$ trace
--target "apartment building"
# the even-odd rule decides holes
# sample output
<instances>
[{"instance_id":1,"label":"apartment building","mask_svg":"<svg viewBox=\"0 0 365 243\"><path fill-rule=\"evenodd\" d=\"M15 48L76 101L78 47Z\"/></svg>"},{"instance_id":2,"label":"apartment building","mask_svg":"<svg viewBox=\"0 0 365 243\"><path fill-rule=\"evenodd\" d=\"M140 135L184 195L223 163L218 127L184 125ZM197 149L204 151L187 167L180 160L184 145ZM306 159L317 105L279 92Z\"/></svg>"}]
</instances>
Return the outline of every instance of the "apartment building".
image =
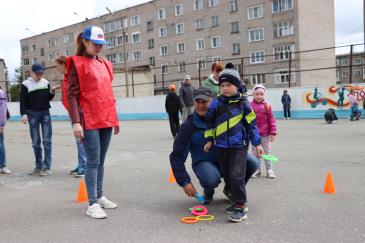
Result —
<instances>
[{"instance_id":1,"label":"apartment building","mask_svg":"<svg viewBox=\"0 0 365 243\"><path fill-rule=\"evenodd\" d=\"M350 54L340 54L342 55L337 55L336 60L336 81L338 84L349 83L350 79L350 73L351 59ZM365 53L363 52L357 52L359 53L354 53L352 56L352 82L355 83L364 83L365 81Z\"/></svg>"},{"instance_id":2,"label":"apartment building","mask_svg":"<svg viewBox=\"0 0 365 243\"><path fill-rule=\"evenodd\" d=\"M146 3L101 16L59 29L21 40L22 56L22 66L24 73L28 76L31 64L41 62L47 67L53 66L54 59L60 55L70 55L74 52L76 35L87 25L98 25L104 29L106 38L110 45L105 47L103 55L111 61L118 70L150 66L154 85L154 93L157 94L171 82L178 84L185 74L189 74L193 77L194 85L198 85L198 77L202 79L209 75L211 63L216 60L229 61L233 63L244 79L248 79L251 84L263 83L268 87L287 87L289 81L292 86L305 86L334 84L336 79L336 69L309 71L313 69L333 67L336 59L334 49L311 52L300 52L335 46L334 0L174 0L155 0ZM55 69L46 74L49 79L56 78ZM125 85L125 80L120 81Z\"/></svg>"}]
</instances>

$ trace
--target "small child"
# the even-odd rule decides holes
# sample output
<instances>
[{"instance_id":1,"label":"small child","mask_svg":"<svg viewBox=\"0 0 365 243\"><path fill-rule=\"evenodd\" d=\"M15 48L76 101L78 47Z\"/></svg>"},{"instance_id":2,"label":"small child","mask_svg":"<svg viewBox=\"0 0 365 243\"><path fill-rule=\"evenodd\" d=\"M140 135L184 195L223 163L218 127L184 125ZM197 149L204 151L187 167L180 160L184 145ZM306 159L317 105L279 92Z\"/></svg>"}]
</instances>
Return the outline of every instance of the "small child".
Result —
<instances>
[{"instance_id":1,"label":"small child","mask_svg":"<svg viewBox=\"0 0 365 243\"><path fill-rule=\"evenodd\" d=\"M220 96L212 101L210 105L205 119L207 125L207 129L205 135L208 141L204 147L205 152L209 152L215 140L217 157L222 175L225 182L225 188L230 189L232 203L234 203L224 211L230 214L229 220L233 222L239 222L247 218L246 208L247 199L245 186L246 156L250 137L251 142L257 149L259 156L264 152L260 144L260 137L256 126L255 115L250 106L248 101L239 91L242 85L239 74L236 70L230 69L224 69L219 76Z\"/></svg>"},{"instance_id":2,"label":"small child","mask_svg":"<svg viewBox=\"0 0 365 243\"><path fill-rule=\"evenodd\" d=\"M357 97L354 91L352 89L348 95L348 98L351 106L350 115L350 120L353 121L355 120L353 119L359 120L361 115L361 112L358 107L359 105L359 101L358 103Z\"/></svg>"},{"instance_id":3,"label":"small child","mask_svg":"<svg viewBox=\"0 0 365 243\"><path fill-rule=\"evenodd\" d=\"M333 121L338 120L338 118L336 114L334 109L332 108L330 108L325 112L324 117L324 118L327 124L331 124Z\"/></svg>"},{"instance_id":4,"label":"small child","mask_svg":"<svg viewBox=\"0 0 365 243\"><path fill-rule=\"evenodd\" d=\"M274 137L276 136L276 121L274 116L272 110L271 106L265 101L265 87L262 85L255 85L253 89L253 95L254 99L250 104L252 108L256 115L256 120L257 126L260 132L261 139L261 143L264 150L265 154L271 154L271 148L270 143L274 141ZM266 169L268 178L273 179L276 177L272 169L272 165L271 161L265 160ZM259 165L258 170L253 177L261 176L261 165ZM253 146L253 154L260 158Z\"/></svg>"}]
</instances>

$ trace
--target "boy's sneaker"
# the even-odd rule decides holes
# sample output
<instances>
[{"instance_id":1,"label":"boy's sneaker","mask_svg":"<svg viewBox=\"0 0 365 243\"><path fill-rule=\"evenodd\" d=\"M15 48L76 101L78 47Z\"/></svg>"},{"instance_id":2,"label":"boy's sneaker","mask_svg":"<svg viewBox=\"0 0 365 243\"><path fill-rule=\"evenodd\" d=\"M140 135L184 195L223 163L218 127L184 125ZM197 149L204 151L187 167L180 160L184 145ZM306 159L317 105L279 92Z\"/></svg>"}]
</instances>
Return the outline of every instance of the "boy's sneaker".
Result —
<instances>
[{"instance_id":1,"label":"boy's sneaker","mask_svg":"<svg viewBox=\"0 0 365 243\"><path fill-rule=\"evenodd\" d=\"M231 204L229 207L225 208L225 212L228 214L232 214L233 213L235 208L236 208L236 205L235 204ZM246 204L245 204L243 208L244 212L248 213L246 212L248 212L248 208Z\"/></svg>"},{"instance_id":2,"label":"boy's sneaker","mask_svg":"<svg viewBox=\"0 0 365 243\"><path fill-rule=\"evenodd\" d=\"M93 205L89 206L87 210L86 215L90 216L92 218L98 219L102 219L107 217L106 213L104 212L99 204L95 203Z\"/></svg>"},{"instance_id":3,"label":"boy's sneaker","mask_svg":"<svg viewBox=\"0 0 365 243\"><path fill-rule=\"evenodd\" d=\"M72 175L74 175L78 173L78 168L75 169L70 171L69 173Z\"/></svg>"},{"instance_id":4,"label":"boy's sneaker","mask_svg":"<svg viewBox=\"0 0 365 243\"><path fill-rule=\"evenodd\" d=\"M117 208L117 204L114 204L116 203L110 201L105 197L104 196L102 197L99 199L98 198L98 203L100 206L101 207L107 209L113 209Z\"/></svg>"},{"instance_id":5,"label":"boy's sneaker","mask_svg":"<svg viewBox=\"0 0 365 243\"><path fill-rule=\"evenodd\" d=\"M232 222L240 222L245 219L247 219L247 214L244 210L244 208L237 208L237 207L232 211L234 212L230 215L228 219Z\"/></svg>"},{"instance_id":6,"label":"boy's sneaker","mask_svg":"<svg viewBox=\"0 0 365 243\"><path fill-rule=\"evenodd\" d=\"M30 175L39 175L42 170L37 168L33 169L29 174Z\"/></svg>"},{"instance_id":7,"label":"boy's sneaker","mask_svg":"<svg viewBox=\"0 0 365 243\"><path fill-rule=\"evenodd\" d=\"M4 167L5 168L0 169L0 174L11 174L12 173L8 168Z\"/></svg>"},{"instance_id":8,"label":"boy's sneaker","mask_svg":"<svg viewBox=\"0 0 365 243\"><path fill-rule=\"evenodd\" d=\"M208 197L204 195L203 196L203 197L205 201L203 204L206 205L210 205L213 201L213 195L209 197Z\"/></svg>"},{"instance_id":9,"label":"boy's sneaker","mask_svg":"<svg viewBox=\"0 0 365 243\"><path fill-rule=\"evenodd\" d=\"M80 170L75 174L74 174L76 178L80 178L85 176L85 171L84 170Z\"/></svg>"},{"instance_id":10,"label":"boy's sneaker","mask_svg":"<svg viewBox=\"0 0 365 243\"><path fill-rule=\"evenodd\" d=\"M256 178L261 176L261 174L262 174L260 170L258 170L250 177L252 178Z\"/></svg>"},{"instance_id":11,"label":"boy's sneaker","mask_svg":"<svg viewBox=\"0 0 365 243\"><path fill-rule=\"evenodd\" d=\"M267 177L270 179L275 179L276 177L273 171L274 170L268 170L267 173Z\"/></svg>"},{"instance_id":12,"label":"boy's sneaker","mask_svg":"<svg viewBox=\"0 0 365 243\"><path fill-rule=\"evenodd\" d=\"M39 174L40 176L45 177L45 176L49 176L53 173L49 170L41 170L41 172Z\"/></svg>"}]
</instances>

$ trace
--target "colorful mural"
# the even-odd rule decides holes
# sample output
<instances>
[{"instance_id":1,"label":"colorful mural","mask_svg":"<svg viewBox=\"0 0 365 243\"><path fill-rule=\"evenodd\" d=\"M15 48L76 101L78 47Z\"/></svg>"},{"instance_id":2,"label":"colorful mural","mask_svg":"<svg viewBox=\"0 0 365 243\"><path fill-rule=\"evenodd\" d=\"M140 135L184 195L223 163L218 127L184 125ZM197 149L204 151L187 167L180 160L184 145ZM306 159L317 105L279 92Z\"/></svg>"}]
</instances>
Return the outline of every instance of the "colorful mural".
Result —
<instances>
[{"instance_id":1,"label":"colorful mural","mask_svg":"<svg viewBox=\"0 0 365 243\"><path fill-rule=\"evenodd\" d=\"M358 101L362 101L365 96L365 87L357 85L348 84L346 85L334 86L330 86L327 91L326 95L319 90L319 88L315 87L313 92L309 91L305 92L304 97L305 103L309 104L313 109L321 105L325 106L327 105L333 108L349 108L350 106L349 102L347 98L348 93L352 90L354 91Z\"/></svg>"}]
</instances>

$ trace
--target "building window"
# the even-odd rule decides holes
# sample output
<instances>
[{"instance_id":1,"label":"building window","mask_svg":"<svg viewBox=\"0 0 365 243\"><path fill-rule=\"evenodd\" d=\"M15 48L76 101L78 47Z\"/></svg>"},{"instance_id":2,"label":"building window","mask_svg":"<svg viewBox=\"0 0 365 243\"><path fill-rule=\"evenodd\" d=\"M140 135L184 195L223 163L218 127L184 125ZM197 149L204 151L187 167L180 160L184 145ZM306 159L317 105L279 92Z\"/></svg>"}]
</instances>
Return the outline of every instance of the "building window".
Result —
<instances>
[{"instance_id":1,"label":"building window","mask_svg":"<svg viewBox=\"0 0 365 243\"><path fill-rule=\"evenodd\" d=\"M123 45L124 43L128 43L128 34L125 34L125 38L123 35L117 36L117 45Z\"/></svg>"},{"instance_id":2,"label":"building window","mask_svg":"<svg viewBox=\"0 0 365 243\"><path fill-rule=\"evenodd\" d=\"M32 52L35 52L36 50L37 49L35 44L33 44L32 47Z\"/></svg>"},{"instance_id":3,"label":"building window","mask_svg":"<svg viewBox=\"0 0 365 243\"><path fill-rule=\"evenodd\" d=\"M240 64L234 64L234 69L242 75L242 65Z\"/></svg>"},{"instance_id":4,"label":"building window","mask_svg":"<svg viewBox=\"0 0 365 243\"><path fill-rule=\"evenodd\" d=\"M362 64L362 60L360 58L356 58L354 62L356 64L354 65L358 65Z\"/></svg>"},{"instance_id":5,"label":"building window","mask_svg":"<svg viewBox=\"0 0 365 243\"><path fill-rule=\"evenodd\" d=\"M113 64L116 64L117 62L116 58L116 54L110 54L106 56L109 61Z\"/></svg>"},{"instance_id":6,"label":"building window","mask_svg":"<svg viewBox=\"0 0 365 243\"><path fill-rule=\"evenodd\" d=\"M166 19L166 9L164 8L160 9L158 11L158 20L161 20Z\"/></svg>"},{"instance_id":7,"label":"building window","mask_svg":"<svg viewBox=\"0 0 365 243\"><path fill-rule=\"evenodd\" d=\"M273 0L272 3L272 12L274 13L288 10L293 9L293 0Z\"/></svg>"},{"instance_id":8,"label":"building window","mask_svg":"<svg viewBox=\"0 0 365 243\"><path fill-rule=\"evenodd\" d=\"M148 42L148 49L153 49L154 47L154 39L149 39Z\"/></svg>"},{"instance_id":9,"label":"building window","mask_svg":"<svg viewBox=\"0 0 365 243\"><path fill-rule=\"evenodd\" d=\"M196 22L196 30L203 30L204 28L204 19L197 19Z\"/></svg>"},{"instance_id":10,"label":"building window","mask_svg":"<svg viewBox=\"0 0 365 243\"><path fill-rule=\"evenodd\" d=\"M153 21L151 20L152 21L148 21L147 24L147 31L153 31Z\"/></svg>"},{"instance_id":11,"label":"building window","mask_svg":"<svg viewBox=\"0 0 365 243\"><path fill-rule=\"evenodd\" d=\"M336 70L336 76L337 82L339 80L340 76L340 71L338 70Z\"/></svg>"},{"instance_id":12,"label":"building window","mask_svg":"<svg viewBox=\"0 0 365 243\"><path fill-rule=\"evenodd\" d=\"M155 66L155 57L150 57L149 59L149 63L151 66Z\"/></svg>"},{"instance_id":13,"label":"building window","mask_svg":"<svg viewBox=\"0 0 365 243\"><path fill-rule=\"evenodd\" d=\"M23 65L26 66L30 64L29 62L29 58L24 58L23 61Z\"/></svg>"},{"instance_id":14,"label":"building window","mask_svg":"<svg viewBox=\"0 0 365 243\"><path fill-rule=\"evenodd\" d=\"M365 79L365 68L361 69L363 70L363 79Z\"/></svg>"},{"instance_id":15,"label":"building window","mask_svg":"<svg viewBox=\"0 0 365 243\"><path fill-rule=\"evenodd\" d=\"M28 46L24 46L23 45L22 50L23 53L28 52L29 48L28 50Z\"/></svg>"},{"instance_id":16,"label":"building window","mask_svg":"<svg viewBox=\"0 0 365 243\"><path fill-rule=\"evenodd\" d=\"M265 74L255 74L250 76L250 81L252 85L263 84L265 84Z\"/></svg>"},{"instance_id":17,"label":"building window","mask_svg":"<svg viewBox=\"0 0 365 243\"><path fill-rule=\"evenodd\" d=\"M50 61L55 60L58 55L58 53L54 52L52 52L48 54L48 61Z\"/></svg>"},{"instance_id":18,"label":"building window","mask_svg":"<svg viewBox=\"0 0 365 243\"><path fill-rule=\"evenodd\" d=\"M253 52L250 52L250 64L254 64L261 63L265 62L265 58L264 54L265 55L264 51L257 51Z\"/></svg>"},{"instance_id":19,"label":"building window","mask_svg":"<svg viewBox=\"0 0 365 243\"><path fill-rule=\"evenodd\" d=\"M163 56L167 55L168 53L168 46L166 45L162 46L160 48L160 55Z\"/></svg>"},{"instance_id":20,"label":"building window","mask_svg":"<svg viewBox=\"0 0 365 243\"><path fill-rule=\"evenodd\" d=\"M178 16L183 15L183 11L184 13L183 8L183 4L178 4L176 5L175 6L175 16Z\"/></svg>"},{"instance_id":21,"label":"building window","mask_svg":"<svg viewBox=\"0 0 365 243\"><path fill-rule=\"evenodd\" d=\"M342 77L345 78L347 78L349 76L349 72L347 71L343 71L342 73Z\"/></svg>"},{"instance_id":22,"label":"building window","mask_svg":"<svg viewBox=\"0 0 365 243\"><path fill-rule=\"evenodd\" d=\"M229 0L229 10L230 12L234 12L238 11L238 0Z\"/></svg>"},{"instance_id":23,"label":"building window","mask_svg":"<svg viewBox=\"0 0 365 243\"><path fill-rule=\"evenodd\" d=\"M263 5L259 5L257 6L249 7L247 11L248 15L248 18L249 20L261 18L263 17Z\"/></svg>"},{"instance_id":24,"label":"building window","mask_svg":"<svg viewBox=\"0 0 365 243\"><path fill-rule=\"evenodd\" d=\"M107 33L122 29L128 27L128 18L126 17L120 19L107 22L104 23L104 32Z\"/></svg>"},{"instance_id":25,"label":"building window","mask_svg":"<svg viewBox=\"0 0 365 243\"><path fill-rule=\"evenodd\" d=\"M236 22L232 22L231 25L231 34L235 33L239 33L239 23L237 20Z\"/></svg>"},{"instance_id":26,"label":"building window","mask_svg":"<svg viewBox=\"0 0 365 243\"><path fill-rule=\"evenodd\" d=\"M218 27L219 25L219 16L212 16L211 19L211 27Z\"/></svg>"},{"instance_id":27,"label":"building window","mask_svg":"<svg viewBox=\"0 0 365 243\"><path fill-rule=\"evenodd\" d=\"M357 77L357 78L362 76L362 71L360 70L354 70L354 76Z\"/></svg>"},{"instance_id":28,"label":"building window","mask_svg":"<svg viewBox=\"0 0 365 243\"><path fill-rule=\"evenodd\" d=\"M197 69L206 69L207 68L206 61L205 59L198 59L197 62Z\"/></svg>"},{"instance_id":29,"label":"building window","mask_svg":"<svg viewBox=\"0 0 365 243\"><path fill-rule=\"evenodd\" d=\"M176 46L176 52L179 53L184 53L185 51L185 43L177 43Z\"/></svg>"},{"instance_id":30,"label":"building window","mask_svg":"<svg viewBox=\"0 0 365 243\"><path fill-rule=\"evenodd\" d=\"M194 0L194 11L202 10L203 8L203 0Z\"/></svg>"},{"instance_id":31,"label":"building window","mask_svg":"<svg viewBox=\"0 0 365 243\"><path fill-rule=\"evenodd\" d=\"M291 83L294 83L295 81L295 71L296 70L292 69L291 74L291 80L289 78L289 70L287 69L283 69L279 70L275 70L275 83L278 84L288 83L289 81L289 79Z\"/></svg>"},{"instance_id":32,"label":"building window","mask_svg":"<svg viewBox=\"0 0 365 243\"><path fill-rule=\"evenodd\" d=\"M209 7L218 6L219 2L219 0L208 0L208 3Z\"/></svg>"},{"instance_id":33,"label":"building window","mask_svg":"<svg viewBox=\"0 0 365 243\"><path fill-rule=\"evenodd\" d=\"M72 55L71 50L67 49L65 51L65 56L69 56Z\"/></svg>"},{"instance_id":34,"label":"building window","mask_svg":"<svg viewBox=\"0 0 365 243\"><path fill-rule=\"evenodd\" d=\"M168 65L166 64L162 64L161 67L161 73L164 74L168 74Z\"/></svg>"},{"instance_id":35,"label":"building window","mask_svg":"<svg viewBox=\"0 0 365 243\"><path fill-rule=\"evenodd\" d=\"M108 49L113 48L117 45L117 37L113 37L111 38L107 38L106 40L108 43L109 44L105 47Z\"/></svg>"},{"instance_id":36,"label":"building window","mask_svg":"<svg viewBox=\"0 0 365 243\"><path fill-rule=\"evenodd\" d=\"M48 47L53 47L57 46L58 40L54 38L52 38L48 40Z\"/></svg>"},{"instance_id":37,"label":"building window","mask_svg":"<svg viewBox=\"0 0 365 243\"><path fill-rule=\"evenodd\" d=\"M176 34L179 35L184 34L184 24L182 23L178 23L180 24L176 24Z\"/></svg>"},{"instance_id":38,"label":"building window","mask_svg":"<svg viewBox=\"0 0 365 243\"><path fill-rule=\"evenodd\" d=\"M215 57L211 57L212 64L213 63L219 61L223 60L222 59L222 57L221 56L217 56Z\"/></svg>"},{"instance_id":39,"label":"building window","mask_svg":"<svg viewBox=\"0 0 365 243\"><path fill-rule=\"evenodd\" d=\"M282 22L276 23L274 25L274 37L279 37L288 36L294 34L294 28L291 22L287 21Z\"/></svg>"},{"instance_id":40,"label":"building window","mask_svg":"<svg viewBox=\"0 0 365 243\"><path fill-rule=\"evenodd\" d=\"M197 39L196 42L196 50L199 51L204 50L205 48L205 46L204 39Z\"/></svg>"},{"instance_id":41,"label":"building window","mask_svg":"<svg viewBox=\"0 0 365 243\"><path fill-rule=\"evenodd\" d=\"M264 40L264 29L262 28L258 28L260 29L253 29L249 30L249 42L253 42L260 41Z\"/></svg>"},{"instance_id":42,"label":"building window","mask_svg":"<svg viewBox=\"0 0 365 243\"><path fill-rule=\"evenodd\" d=\"M122 53L118 53L116 57L116 62L119 63L126 63L124 62L129 60L129 54L128 52L125 56L125 53L121 52Z\"/></svg>"},{"instance_id":43,"label":"building window","mask_svg":"<svg viewBox=\"0 0 365 243\"><path fill-rule=\"evenodd\" d=\"M69 43L73 40L74 36L73 33L66 33L68 34L64 34L64 44L68 44Z\"/></svg>"},{"instance_id":44,"label":"building window","mask_svg":"<svg viewBox=\"0 0 365 243\"><path fill-rule=\"evenodd\" d=\"M141 59L141 51L133 51L132 53L133 61L140 61Z\"/></svg>"},{"instance_id":45,"label":"building window","mask_svg":"<svg viewBox=\"0 0 365 243\"><path fill-rule=\"evenodd\" d=\"M167 36L167 27L166 26L164 27L160 27L159 30L159 37L162 37L160 38L165 37Z\"/></svg>"},{"instance_id":46,"label":"building window","mask_svg":"<svg viewBox=\"0 0 365 243\"><path fill-rule=\"evenodd\" d=\"M43 56L44 56L44 48L41 48L40 51L40 55Z\"/></svg>"},{"instance_id":47,"label":"building window","mask_svg":"<svg viewBox=\"0 0 365 243\"><path fill-rule=\"evenodd\" d=\"M348 60L346 59L342 59L342 65L346 66L347 64L348 66Z\"/></svg>"},{"instance_id":48,"label":"building window","mask_svg":"<svg viewBox=\"0 0 365 243\"><path fill-rule=\"evenodd\" d=\"M141 41L141 33L139 32L136 32L132 33L132 43L135 44L140 43Z\"/></svg>"},{"instance_id":49,"label":"building window","mask_svg":"<svg viewBox=\"0 0 365 243\"><path fill-rule=\"evenodd\" d=\"M32 64L36 64L37 62L37 58L32 58Z\"/></svg>"},{"instance_id":50,"label":"building window","mask_svg":"<svg viewBox=\"0 0 365 243\"><path fill-rule=\"evenodd\" d=\"M184 72L185 72L185 66L186 66L185 62L179 62L178 67L178 71L179 73Z\"/></svg>"},{"instance_id":51,"label":"building window","mask_svg":"<svg viewBox=\"0 0 365 243\"><path fill-rule=\"evenodd\" d=\"M232 55L240 55L240 43L234 43L233 46L233 50Z\"/></svg>"},{"instance_id":52,"label":"building window","mask_svg":"<svg viewBox=\"0 0 365 243\"><path fill-rule=\"evenodd\" d=\"M211 47L214 48L220 48L221 46L221 41L220 36L213 36L215 37L211 37Z\"/></svg>"},{"instance_id":53,"label":"building window","mask_svg":"<svg viewBox=\"0 0 365 243\"><path fill-rule=\"evenodd\" d=\"M140 16L138 15L136 16L132 16L131 19L131 26L135 26L140 25Z\"/></svg>"},{"instance_id":54,"label":"building window","mask_svg":"<svg viewBox=\"0 0 365 243\"><path fill-rule=\"evenodd\" d=\"M293 55L294 49L294 44L289 44L285 45L274 47L274 51L275 61L288 60L290 55L291 52L292 57L291 55L292 60L294 57L294 53Z\"/></svg>"}]
</instances>

